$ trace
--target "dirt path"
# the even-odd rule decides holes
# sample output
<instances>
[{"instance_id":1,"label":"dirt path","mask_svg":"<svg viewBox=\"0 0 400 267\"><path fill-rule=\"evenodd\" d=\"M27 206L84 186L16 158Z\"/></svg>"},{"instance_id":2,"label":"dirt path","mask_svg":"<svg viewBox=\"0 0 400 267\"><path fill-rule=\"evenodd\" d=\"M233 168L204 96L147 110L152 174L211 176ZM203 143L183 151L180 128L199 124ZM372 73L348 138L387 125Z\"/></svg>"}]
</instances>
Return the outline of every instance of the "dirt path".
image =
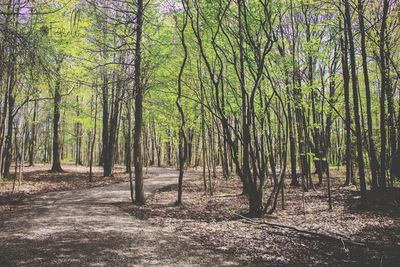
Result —
<instances>
[{"instance_id":1,"label":"dirt path","mask_svg":"<svg viewBox=\"0 0 400 267\"><path fill-rule=\"evenodd\" d=\"M81 190L47 193L25 201L23 205L11 212L0 215L0 266L46 266L50 265L75 266L209 266L232 266L241 265L239 261L229 256L211 251L190 239L176 234L170 229L152 225L145 221L131 216L121 210L118 205L129 202L129 183L123 183L104 187ZM170 169L153 168L149 170L155 175L145 181L145 192L149 193L165 186L175 184L177 180L177 171ZM184 177L193 178L196 174L189 171Z\"/></svg>"}]
</instances>

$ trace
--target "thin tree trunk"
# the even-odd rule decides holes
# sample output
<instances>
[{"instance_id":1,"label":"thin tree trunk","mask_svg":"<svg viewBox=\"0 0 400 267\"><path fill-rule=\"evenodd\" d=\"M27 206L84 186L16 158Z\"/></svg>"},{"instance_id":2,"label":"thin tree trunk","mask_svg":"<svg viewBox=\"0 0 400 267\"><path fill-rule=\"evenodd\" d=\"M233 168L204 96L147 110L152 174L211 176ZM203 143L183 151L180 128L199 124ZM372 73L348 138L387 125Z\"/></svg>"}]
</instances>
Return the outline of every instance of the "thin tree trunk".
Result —
<instances>
[{"instance_id":1,"label":"thin tree trunk","mask_svg":"<svg viewBox=\"0 0 400 267\"><path fill-rule=\"evenodd\" d=\"M183 73L186 63L188 55L188 51L187 46L185 40L185 31L187 24L188 18L186 12L185 14L182 29L179 30L180 34L181 43L184 51L184 55L180 70L178 76L178 92L176 100L176 105L178 109L180 116L181 123L179 131L179 167L178 190L178 195L176 205L182 205L183 180L185 162L187 158L187 146L188 146L186 137L185 132L185 115L180 102L182 94L182 77ZM178 22L175 23L178 25Z\"/></svg>"},{"instance_id":2,"label":"thin tree trunk","mask_svg":"<svg viewBox=\"0 0 400 267\"><path fill-rule=\"evenodd\" d=\"M351 66L352 87L353 95L353 100L354 118L356 129L357 156L360 184L362 203L363 207L367 205L366 192L365 169L363 154L362 139L362 135L360 119L359 106L358 83L356 69L356 63L354 42L353 38L352 29L352 25L350 11L350 7L349 0L344 0L345 4L345 13L349 43L349 50Z\"/></svg>"},{"instance_id":3,"label":"thin tree trunk","mask_svg":"<svg viewBox=\"0 0 400 267\"><path fill-rule=\"evenodd\" d=\"M36 139L37 139L36 134L36 127L37 121L36 123L37 117L38 102L36 99L34 102L33 119L31 129L31 134L29 142L29 166L34 166L34 162Z\"/></svg>"},{"instance_id":4,"label":"thin tree trunk","mask_svg":"<svg viewBox=\"0 0 400 267\"><path fill-rule=\"evenodd\" d=\"M142 159L142 134L143 112L143 88L141 80L141 75L142 71L141 66L141 46L142 38L143 16L144 8L143 4L143 0L137 0L136 32L135 57L135 63L134 61L135 69L134 81L135 85L135 123L134 127L135 131L134 136L134 158L133 158L135 170L135 204L140 205L144 205L145 201L143 180Z\"/></svg>"},{"instance_id":5,"label":"thin tree trunk","mask_svg":"<svg viewBox=\"0 0 400 267\"><path fill-rule=\"evenodd\" d=\"M95 94L94 103L95 106L94 115L92 111L91 114L93 114L94 118L94 124L91 135L92 139L90 143L90 147L89 166L89 181L92 182L93 178L93 164L94 152L94 148L96 140L97 126L97 117L98 109L97 98L98 100L97 94L97 88L95 88L96 91L93 93ZM91 106L93 109L93 102ZM93 100L93 96L92 94L92 98Z\"/></svg>"},{"instance_id":6,"label":"thin tree trunk","mask_svg":"<svg viewBox=\"0 0 400 267\"><path fill-rule=\"evenodd\" d=\"M341 55L343 79L345 108L345 119L346 141L345 155L346 173L346 179L345 184L346 186L350 185L350 181L353 180L352 173L352 167L351 160L352 162L351 151L351 124L350 101L350 85L349 87L350 80L350 76L348 66L348 36L345 30L343 34L344 36L344 40L342 36L340 39L341 49Z\"/></svg>"},{"instance_id":7,"label":"thin tree trunk","mask_svg":"<svg viewBox=\"0 0 400 267\"><path fill-rule=\"evenodd\" d=\"M361 49L363 72L366 97L367 117L367 122L368 132L367 130L368 138L369 150L371 174L371 186L372 190L377 189L378 185L377 179L378 173L377 174L378 168L378 163L376 153L375 145L372 137L373 135L372 117L371 104L371 98L369 78L368 69L367 57L365 36L364 17L364 9L362 0L358 0L358 15L360 28L361 40Z\"/></svg>"},{"instance_id":8,"label":"thin tree trunk","mask_svg":"<svg viewBox=\"0 0 400 267\"><path fill-rule=\"evenodd\" d=\"M127 170L129 174L131 200L133 204L135 200L134 197L134 188L132 170L132 158L131 143L131 139L132 125L131 127L132 121L131 115L132 109L132 100L131 102L132 95L128 93L127 98L128 96L127 109L127 117L128 123L127 138L126 143L127 141L127 149L126 153L127 157L126 158Z\"/></svg>"},{"instance_id":9,"label":"thin tree trunk","mask_svg":"<svg viewBox=\"0 0 400 267\"><path fill-rule=\"evenodd\" d=\"M388 83L385 49L385 46L386 20L388 11L389 4L389 0L384 0L383 5L383 10L381 26L380 33L379 48L381 77L381 82L380 105L380 113L381 147L381 161L379 181L379 185L380 189L386 189L386 175L387 155L386 142L387 138L386 129L386 120L385 99Z\"/></svg>"},{"instance_id":10,"label":"thin tree trunk","mask_svg":"<svg viewBox=\"0 0 400 267\"><path fill-rule=\"evenodd\" d=\"M51 171L54 172L63 172L63 169L61 167L60 151L60 147L59 126L60 122L61 94L61 84L60 77L57 77L57 79L55 85L54 102L53 125L53 145L52 162L52 166ZM59 71L60 71L61 66L62 62L62 58L58 63L57 70L57 75L60 75Z\"/></svg>"}]
</instances>

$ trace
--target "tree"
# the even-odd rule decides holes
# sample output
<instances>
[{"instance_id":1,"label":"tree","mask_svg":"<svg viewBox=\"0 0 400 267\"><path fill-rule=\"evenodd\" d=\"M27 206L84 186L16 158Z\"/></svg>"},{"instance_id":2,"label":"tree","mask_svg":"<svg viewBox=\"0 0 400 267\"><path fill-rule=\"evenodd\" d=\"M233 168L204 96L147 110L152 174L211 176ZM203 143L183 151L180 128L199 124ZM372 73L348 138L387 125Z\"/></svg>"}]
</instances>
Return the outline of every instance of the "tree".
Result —
<instances>
[{"instance_id":1,"label":"tree","mask_svg":"<svg viewBox=\"0 0 400 267\"><path fill-rule=\"evenodd\" d=\"M362 203L365 207L367 205L366 192L366 187L364 158L363 152L361 124L360 119L359 104L358 81L356 71L356 63L354 42L353 38L352 29L352 25L350 11L350 5L348 0L344 0L345 10L345 21L347 28L349 47L350 62L351 70L352 84L353 100L354 118L356 129L356 134L357 154L359 175L361 192L362 199Z\"/></svg>"},{"instance_id":2,"label":"tree","mask_svg":"<svg viewBox=\"0 0 400 267\"><path fill-rule=\"evenodd\" d=\"M135 65L134 81L135 87L135 113L134 136L134 153L133 158L135 170L135 202L137 205L141 205L145 204L144 188L143 181L143 173L142 166L143 162L142 157L142 139L143 97L142 77L141 60L141 44L142 40L143 18L144 9L143 0L137 0L136 30L136 40L134 65Z\"/></svg>"},{"instance_id":3,"label":"tree","mask_svg":"<svg viewBox=\"0 0 400 267\"><path fill-rule=\"evenodd\" d=\"M369 150L370 160L369 158L370 163L372 183L371 185L372 189L377 189L378 185L377 179L378 173L377 174L378 168L378 161L377 161L375 145L373 139L372 111L371 110L371 98L369 76L367 59L366 42L365 30L364 21L364 12L363 1L359 0L357 5L361 40L360 40L362 60L363 71L365 91L366 95L367 117L367 122L368 130L367 134L368 136Z\"/></svg>"},{"instance_id":4,"label":"tree","mask_svg":"<svg viewBox=\"0 0 400 267\"><path fill-rule=\"evenodd\" d=\"M59 129L61 113L60 114L61 104L61 81L59 76L62 63L64 59L64 55L60 54L56 59L56 78L54 90L54 100L53 123L53 142L52 163L51 172L63 172L61 165L60 144Z\"/></svg>"},{"instance_id":5,"label":"tree","mask_svg":"<svg viewBox=\"0 0 400 267\"><path fill-rule=\"evenodd\" d=\"M178 190L178 197L175 205L182 205L183 178L184 172L185 162L187 158L187 139L185 133L185 115L180 102L182 97L182 77L185 67L188 55L188 51L185 39L185 32L188 22L188 18L187 14L185 14L182 27L180 30L178 24L178 20L176 17L176 23L179 33L179 35L184 52L183 60L181 66L178 76L178 90L176 102L176 105L179 111L181 123L179 131L179 167ZM186 3L182 2L183 6Z\"/></svg>"}]
</instances>

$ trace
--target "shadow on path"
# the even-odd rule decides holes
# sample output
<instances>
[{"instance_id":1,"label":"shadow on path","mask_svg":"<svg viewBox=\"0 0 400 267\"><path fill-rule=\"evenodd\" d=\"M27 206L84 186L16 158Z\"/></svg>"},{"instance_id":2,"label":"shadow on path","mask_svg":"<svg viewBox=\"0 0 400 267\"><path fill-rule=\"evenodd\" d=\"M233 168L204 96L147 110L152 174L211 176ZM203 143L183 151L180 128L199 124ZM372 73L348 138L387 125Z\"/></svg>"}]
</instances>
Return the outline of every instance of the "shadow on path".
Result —
<instances>
[{"instance_id":1,"label":"shadow on path","mask_svg":"<svg viewBox=\"0 0 400 267\"><path fill-rule=\"evenodd\" d=\"M80 190L47 193L25 201L19 208L0 217L0 266L41 266L45 265L80 266L161 266L237 266L239 262L226 255L211 251L192 240L176 234L171 229L155 226L121 211L115 204L129 202L129 183L122 183L109 186ZM145 192L149 193L160 188L176 183L178 172L172 169L152 168L155 176L145 180ZM187 178L192 178L197 174L188 172Z\"/></svg>"}]
</instances>

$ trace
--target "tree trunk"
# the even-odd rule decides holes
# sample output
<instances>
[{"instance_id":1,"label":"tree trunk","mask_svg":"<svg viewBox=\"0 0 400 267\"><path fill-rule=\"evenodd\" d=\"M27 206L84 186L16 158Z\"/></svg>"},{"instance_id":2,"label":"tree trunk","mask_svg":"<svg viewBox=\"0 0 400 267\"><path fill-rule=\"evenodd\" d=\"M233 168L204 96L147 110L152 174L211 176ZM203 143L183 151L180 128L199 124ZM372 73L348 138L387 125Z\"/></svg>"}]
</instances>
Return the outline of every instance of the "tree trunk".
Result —
<instances>
[{"instance_id":1,"label":"tree trunk","mask_svg":"<svg viewBox=\"0 0 400 267\"><path fill-rule=\"evenodd\" d=\"M132 111L132 100L131 102L132 95L128 93L127 95L128 99L127 106L127 119L128 123L127 138L126 143L127 147L126 156L127 171L129 175L130 189L130 194L132 203L134 203L135 199L134 198L134 189L132 171L132 158L131 143L132 125L131 127L132 121L131 115Z\"/></svg>"},{"instance_id":2,"label":"tree trunk","mask_svg":"<svg viewBox=\"0 0 400 267\"><path fill-rule=\"evenodd\" d=\"M38 102L36 99L34 102L33 119L31 129L31 133L29 143L29 166L34 166L35 147L36 141L36 124L37 116Z\"/></svg>"},{"instance_id":3,"label":"tree trunk","mask_svg":"<svg viewBox=\"0 0 400 267\"><path fill-rule=\"evenodd\" d=\"M387 156L386 143L387 139L386 134L386 120L385 99L388 83L388 75L386 62L385 45L386 24L386 20L389 6L389 0L384 0L383 7L383 12L380 32L379 49L380 60L381 82L380 105L380 113L381 147L381 161L379 181L379 185L380 189L386 189L386 178Z\"/></svg>"},{"instance_id":4,"label":"tree trunk","mask_svg":"<svg viewBox=\"0 0 400 267\"><path fill-rule=\"evenodd\" d=\"M136 32L135 57L135 75L134 79L136 95L135 93L135 122L134 127L135 131L134 136L134 158L133 158L135 170L135 204L140 205L144 205L145 201L143 180L142 159L142 142L143 104L143 89L141 79L141 48L142 36L143 16L144 8L143 4L143 0L137 0Z\"/></svg>"},{"instance_id":5,"label":"tree trunk","mask_svg":"<svg viewBox=\"0 0 400 267\"><path fill-rule=\"evenodd\" d=\"M97 89L96 87L94 94L95 94L94 103L95 107L94 108L94 115L92 111L91 114L93 114L94 118L94 125L93 127L91 136L92 140L89 140L90 146L89 165L89 181L92 182L93 178L93 164L94 150L94 146L96 141L97 123L97 115L98 109L97 98L98 100L97 93ZM93 109L93 104L92 102L91 108ZM92 95L92 100L93 98L93 93Z\"/></svg>"},{"instance_id":6,"label":"tree trunk","mask_svg":"<svg viewBox=\"0 0 400 267\"><path fill-rule=\"evenodd\" d=\"M61 95L61 84L60 77L57 77L57 79L55 83L54 102L53 123L53 145L52 162L52 166L51 171L54 172L63 172L63 170L61 166L60 151L60 146L59 127L60 121ZM58 62L57 71L57 75L60 75L60 71L62 60L62 59Z\"/></svg>"},{"instance_id":7,"label":"tree trunk","mask_svg":"<svg viewBox=\"0 0 400 267\"><path fill-rule=\"evenodd\" d=\"M368 138L369 150L370 165L371 171L371 186L372 190L377 189L378 185L377 178L378 174L377 172L379 167L377 159L375 145L373 139L372 113L371 108L371 98L369 78L368 71L367 54L366 49L365 32L364 21L364 13L363 2L362 0L358 0L358 15L360 28L361 40L361 50L363 71L365 88L366 99L367 115Z\"/></svg>"},{"instance_id":8,"label":"tree trunk","mask_svg":"<svg viewBox=\"0 0 400 267\"><path fill-rule=\"evenodd\" d=\"M349 50L351 66L352 87L353 99L354 118L356 129L356 134L357 156L358 166L362 201L362 205L365 206L367 205L366 192L365 169L364 164L362 141L362 135L360 119L359 106L358 83L356 70L357 64L356 66L355 50L353 37L352 30L352 25L350 11L350 7L349 0L344 0L345 4L345 20L347 24L347 30L349 42Z\"/></svg>"},{"instance_id":9,"label":"tree trunk","mask_svg":"<svg viewBox=\"0 0 400 267\"><path fill-rule=\"evenodd\" d=\"M100 166L104 166L104 162L105 156L107 152L108 143L109 137L108 139L109 131L108 126L109 114L108 93L108 79L105 72L102 75L102 83L103 81L102 88L102 112L103 110L102 119L102 146L101 153L99 158L100 160L99 164Z\"/></svg>"},{"instance_id":10,"label":"tree trunk","mask_svg":"<svg viewBox=\"0 0 400 267\"><path fill-rule=\"evenodd\" d=\"M11 93L10 95L9 93L8 100L8 106L7 121L8 119L5 147L5 156L3 169L3 173L4 177L8 177L10 174L10 169L12 161L12 151L13 131L13 113L15 102L15 100Z\"/></svg>"},{"instance_id":11,"label":"tree trunk","mask_svg":"<svg viewBox=\"0 0 400 267\"><path fill-rule=\"evenodd\" d=\"M350 80L350 76L348 66L348 38L347 32L344 31L343 34L345 36L340 38L341 50L341 55L343 79L345 108L345 116L346 144L345 153L346 175L346 179L345 184L346 186L350 185L350 181L353 180L352 173L352 167L351 160L352 162L351 151L351 124L350 101L350 90L349 86Z\"/></svg>"},{"instance_id":12,"label":"tree trunk","mask_svg":"<svg viewBox=\"0 0 400 267\"><path fill-rule=\"evenodd\" d=\"M187 24L187 13L185 16L182 29L180 29L180 37L182 46L184 51L184 55L180 70L178 77L178 92L176 100L176 105L178 109L180 116L181 124L179 130L179 149L178 147L179 153L179 167L178 190L178 195L176 205L182 205L183 179L185 163L187 158L188 150L188 144L187 139L185 133L185 116L180 102L182 94L182 77L184 69L186 64L188 53L186 44L185 39L185 34L184 32L186 28ZM176 24L178 27L178 20ZM189 137L190 142L191 144L190 135Z\"/></svg>"}]
</instances>

